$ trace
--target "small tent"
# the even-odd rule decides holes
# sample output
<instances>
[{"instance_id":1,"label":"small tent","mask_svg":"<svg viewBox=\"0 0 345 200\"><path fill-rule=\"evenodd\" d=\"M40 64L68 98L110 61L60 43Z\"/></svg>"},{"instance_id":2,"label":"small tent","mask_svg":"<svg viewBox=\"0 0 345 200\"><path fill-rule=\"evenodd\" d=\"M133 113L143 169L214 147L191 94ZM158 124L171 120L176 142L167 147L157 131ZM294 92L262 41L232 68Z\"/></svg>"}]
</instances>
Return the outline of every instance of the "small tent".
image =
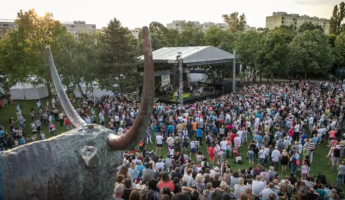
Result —
<instances>
[{"instance_id":1,"label":"small tent","mask_svg":"<svg viewBox=\"0 0 345 200\"><path fill-rule=\"evenodd\" d=\"M114 92L107 90L101 90L99 87L98 83L94 81L92 84L93 91L92 92L88 92L88 96L91 97L99 98L105 95L113 96L114 94ZM82 98L81 92L80 91L77 85L74 93L77 98ZM81 83L81 90L85 93L87 89L86 85L83 83Z\"/></svg>"},{"instance_id":2,"label":"small tent","mask_svg":"<svg viewBox=\"0 0 345 200\"><path fill-rule=\"evenodd\" d=\"M14 100L34 100L44 98L48 96L49 96L48 90L46 86L42 84L35 85L35 86L29 83L17 83L17 84L11 87L10 90L11 99Z\"/></svg>"}]
</instances>

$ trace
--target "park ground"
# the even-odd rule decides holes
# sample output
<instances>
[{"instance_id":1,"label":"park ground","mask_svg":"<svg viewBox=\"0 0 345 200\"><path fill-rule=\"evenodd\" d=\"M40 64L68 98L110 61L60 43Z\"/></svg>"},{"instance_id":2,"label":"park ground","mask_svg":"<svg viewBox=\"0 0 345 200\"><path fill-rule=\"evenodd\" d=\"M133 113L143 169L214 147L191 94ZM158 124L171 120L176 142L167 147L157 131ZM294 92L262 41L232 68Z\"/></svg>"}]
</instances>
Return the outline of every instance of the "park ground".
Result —
<instances>
[{"instance_id":1,"label":"park ground","mask_svg":"<svg viewBox=\"0 0 345 200\"><path fill-rule=\"evenodd\" d=\"M325 142L318 146L314 155L314 159L313 163L311 167L311 173L315 176L320 172L324 173L327 177L327 182L330 183L336 181L337 170L332 170L330 165L326 156L329 150ZM31 131L29 127L30 115L30 108L36 108L36 101L28 101L14 101L14 105L6 107L0 108L0 124L6 128L8 127L8 121L10 117L16 117L16 105L19 104L21 105L23 110L23 114L27 122L26 126L24 130L27 136L31 135ZM234 163L234 158L227 158L226 160L230 163L233 170L244 169L248 168L248 163L246 159L246 146L245 144L241 153L241 154L244 159L244 164L240 165ZM65 132L64 127L59 126L59 122L55 122L56 128L56 133L59 134ZM198 149L203 153L203 155L207 157L207 153L205 144ZM149 151L156 150L156 145L152 144L148 144L146 148ZM43 127L42 129L46 134L47 138L51 137L48 131L48 127ZM282 178L286 175L289 175L289 172L282 173L279 166L278 172ZM167 149L163 147L161 154L164 158L167 154ZM43 106L47 101L51 101L51 98L46 98L41 100ZM152 140L154 141L153 135ZM248 138L251 139L251 136ZM73 106L77 106L76 104ZM108 119L105 120L108 121Z\"/></svg>"}]
</instances>

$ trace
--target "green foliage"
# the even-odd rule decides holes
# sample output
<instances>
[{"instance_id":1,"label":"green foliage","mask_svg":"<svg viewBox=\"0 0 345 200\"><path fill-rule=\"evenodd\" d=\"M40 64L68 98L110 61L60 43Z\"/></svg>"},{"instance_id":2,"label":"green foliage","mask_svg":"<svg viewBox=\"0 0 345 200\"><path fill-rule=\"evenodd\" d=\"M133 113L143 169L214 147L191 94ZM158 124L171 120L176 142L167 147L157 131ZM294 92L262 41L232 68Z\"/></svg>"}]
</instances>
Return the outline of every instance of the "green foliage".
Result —
<instances>
[{"instance_id":1,"label":"green foliage","mask_svg":"<svg viewBox=\"0 0 345 200\"><path fill-rule=\"evenodd\" d=\"M84 32L79 32L73 35L69 34L63 35L58 38L58 45L61 50L58 54L55 54L55 62L58 67L60 76L62 74L64 84L73 88L78 87L83 97L86 98L89 92L92 92L92 83L98 78L96 75L97 67L99 64L98 53L99 55L99 50L100 34L95 32L86 33ZM85 92L80 89L82 81L84 83L87 89Z\"/></svg>"},{"instance_id":2,"label":"green foliage","mask_svg":"<svg viewBox=\"0 0 345 200\"><path fill-rule=\"evenodd\" d=\"M342 26L341 24L344 19L345 15L345 3L343 2L342 1L339 5L335 5L333 11L332 16L329 23L330 24L329 28L329 32L330 34L334 34L339 35L342 30Z\"/></svg>"},{"instance_id":3,"label":"green foliage","mask_svg":"<svg viewBox=\"0 0 345 200\"><path fill-rule=\"evenodd\" d=\"M241 64L246 67L250 67L255 68L255 59L257 56L261 46L260 47L260 42L263 38L263 34L256 31L244 31L239 34L234 43L234 47L236 50L239 57L238 57Z\"/></svg>"},{"instance_id":4,"label":"green foliage","mask_svg":"<svg viewBox=\"0 0 345 200\"><path fill-rule=\"evenodd\" d=\"M334 54L335 64L341 65L344 65L345 63L345 32L343 32L341 33L335 37L334 41L333 56Z\"/></svg>"},{"instance_id":5,"label":"green foliage","mask_svg":"<svg viewBox=\"0 0 345 200\"><path fill-rule=\"evenodd\" d=\"M322 27L320 25L316 25L311 22L305 22L299 27L298 32L303 32L309 30L315 30L315 29L319 30L323 32L324 31Z\"/></svg>"},{"instance_id":6,"label":"green foliage","mask_svg":"<svg viewBox=\"0 0 345 200\"><path fill-rule=\"evenodd\" d=\"M205 45L210 46L214 46L218 47L224 40L227 36L228 32L223 30L217 26L215 25L214 25L205 30L204 43Z\"/></svg>"},{"instance_id":7,"label":"green foliage","mask_svg":"<svg viewBox=\"0 0 345 200\"><path fill-rule=\"evenodd\" d=\"M185 22L181 24L181 29L182 29L179 35L177 42L177 46L201 46L203 43L204 35L205 35L201 27L191 22Z\"/></svg>"},{"instance_id":8,"label":"green foliage","mask_svg":"<svg viewBox=\"0 0 345 200\"><path fill-rule=\"evenodd\" d=\"M293 66L296 71L301 71L305 73L305 80L307 77L307 72L318 72L329 69L333 61L333 56L331 47L329 44L328 37L324 33L319 30L308 30L296 36L290 44L291 52L290 50L290 55Z\"/></svg>"},{"instance_id":9,"label":"green foliage","mask_svg":"<svg viewBox=\"0 0 345 200\"><path fill-rule=\"evenodd\" d=\"M104 89L113 90L117 91L121 93L133 92L138 88L138 84L141 80L140 76L137 71L138 62L136 58L137 56L135 50L136 43L133 37L127 28L123 27L120 21L115 18L110 21L107 28L100 38L100 48L99 57L100 61L96 72L100 86Z\"/></svg>"},{"instance_id":10,"label":"green foliage","mask_svg":"<svg viewBox=\"0 0 345 200\"><path fill-rule=\"evenodd\" d=\"M230 15L223 14L222 17L225 23L227 23L231 32L244 31L247 24L246 17L244 13L243 12L240 16L238 12L234 12L232 13L228 14Z\"/></svg>"},{"instance_id":11,"label":"green foliage","mask_svg":"<svg viewBox=\"0 0 345 200\"><path fill-rule=\"evenodd\" d=\"M254 62L255 66L261 71L271 75L272 80L273 78L273 73L277 72L281 73L282 72L287 72L290 66L288 52L289 54L289 44L293 39L295 35L295 31L287 27L282 27L275 28L275 29L266 34L264 34L259 44L260 47Z\"/></svg>"},{"instance_id":12,"label":"green foliage","mask_svg":"<svg viewBox=\"0 0 345 200\"><path fill-rule=\"evenodd\" d=\"M19 81L27 81L28 76L35 76L35 79L29 79L34 84L43 83L49 85L50 81L50 77L47 65L46 53L45 46L51 46L53 50L56 50L57 45L56 38L61 35L66 34L65 28L59 22L54 20L52 13L47 13L42 17L38 16L35 10L32 9L26 12L19 11L15 23L19 29L10 31L5 37L1 39L0 48L0 64L2 68L2 72L5 73L12 86Z\"/></svg>"}]
</instances>

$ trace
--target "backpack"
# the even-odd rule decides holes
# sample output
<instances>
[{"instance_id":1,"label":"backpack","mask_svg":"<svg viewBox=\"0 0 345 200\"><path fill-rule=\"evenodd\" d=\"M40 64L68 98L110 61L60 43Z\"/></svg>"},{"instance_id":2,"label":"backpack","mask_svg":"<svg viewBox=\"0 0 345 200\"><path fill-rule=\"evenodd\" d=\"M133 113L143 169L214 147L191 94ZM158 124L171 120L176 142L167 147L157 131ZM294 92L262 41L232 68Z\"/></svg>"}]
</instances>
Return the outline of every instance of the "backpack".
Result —
<instances>
[{"instance_id":1,"label":"backpack","mask_svg":"<svg viewBox=\"0 0 345 200\"><path fill-rule=\"evenodd\" d=\"M211 143L209 134L206 138L206 143L209 144Z\"/></svg>"},{"instance_id":2,"label":"backpack","mask_svg":"<svg viewBox=\"0 0 345 200\"><path fill-rule=\"evenodd\" d=\"M253 151L248 151L248 159L253 160L254 159L254 155L255 155Z\"/></svg>"},{"instance_id":3,"label":"backpack","mask_svg":"<svg viewBox=\"0 0 345 200\"><path fill-rule=\"evenodd\" d=\"M183 136L183 141L184 143L188 143L188 138L185 134L185 136Z\"/></svg>"}]
</instances>

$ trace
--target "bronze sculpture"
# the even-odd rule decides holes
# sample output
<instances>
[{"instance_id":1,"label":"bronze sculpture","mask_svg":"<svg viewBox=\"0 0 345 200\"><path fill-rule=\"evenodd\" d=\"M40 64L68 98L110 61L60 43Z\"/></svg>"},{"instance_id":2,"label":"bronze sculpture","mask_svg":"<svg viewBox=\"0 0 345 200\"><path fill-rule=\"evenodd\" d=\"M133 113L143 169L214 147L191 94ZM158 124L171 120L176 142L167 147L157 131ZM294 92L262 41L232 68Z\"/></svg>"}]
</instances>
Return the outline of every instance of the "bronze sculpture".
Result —
<instances>
[{"instance_id":1,"label":"bronze sculpture","mask_svg":"<svg viewBox=\"0 0 345 200\"><path fill-rule=\"evenodd\" d=\"M47 51L52 79L63 108L75 129L49 139L26 144L10 150L2 152L1 157L1 200L8 200L72 200L76 199L85 200L89 199L96 200L98 199L103 200L111 197L116 176L116 167L122 164L123 153L119 150L124 150L134 146L144 138L146 130L148 126L153 107L154 97L154 80L151 42L148 27L143 27L142 32L144 56L144 78L143 95L138 115L130 131L124 135L114 135L111 130L98 125L87 125L76 112L67 97L62 87L61 81L56 70L53 58L49 47L46 47Z\"/></svg>"}]
</instances>

